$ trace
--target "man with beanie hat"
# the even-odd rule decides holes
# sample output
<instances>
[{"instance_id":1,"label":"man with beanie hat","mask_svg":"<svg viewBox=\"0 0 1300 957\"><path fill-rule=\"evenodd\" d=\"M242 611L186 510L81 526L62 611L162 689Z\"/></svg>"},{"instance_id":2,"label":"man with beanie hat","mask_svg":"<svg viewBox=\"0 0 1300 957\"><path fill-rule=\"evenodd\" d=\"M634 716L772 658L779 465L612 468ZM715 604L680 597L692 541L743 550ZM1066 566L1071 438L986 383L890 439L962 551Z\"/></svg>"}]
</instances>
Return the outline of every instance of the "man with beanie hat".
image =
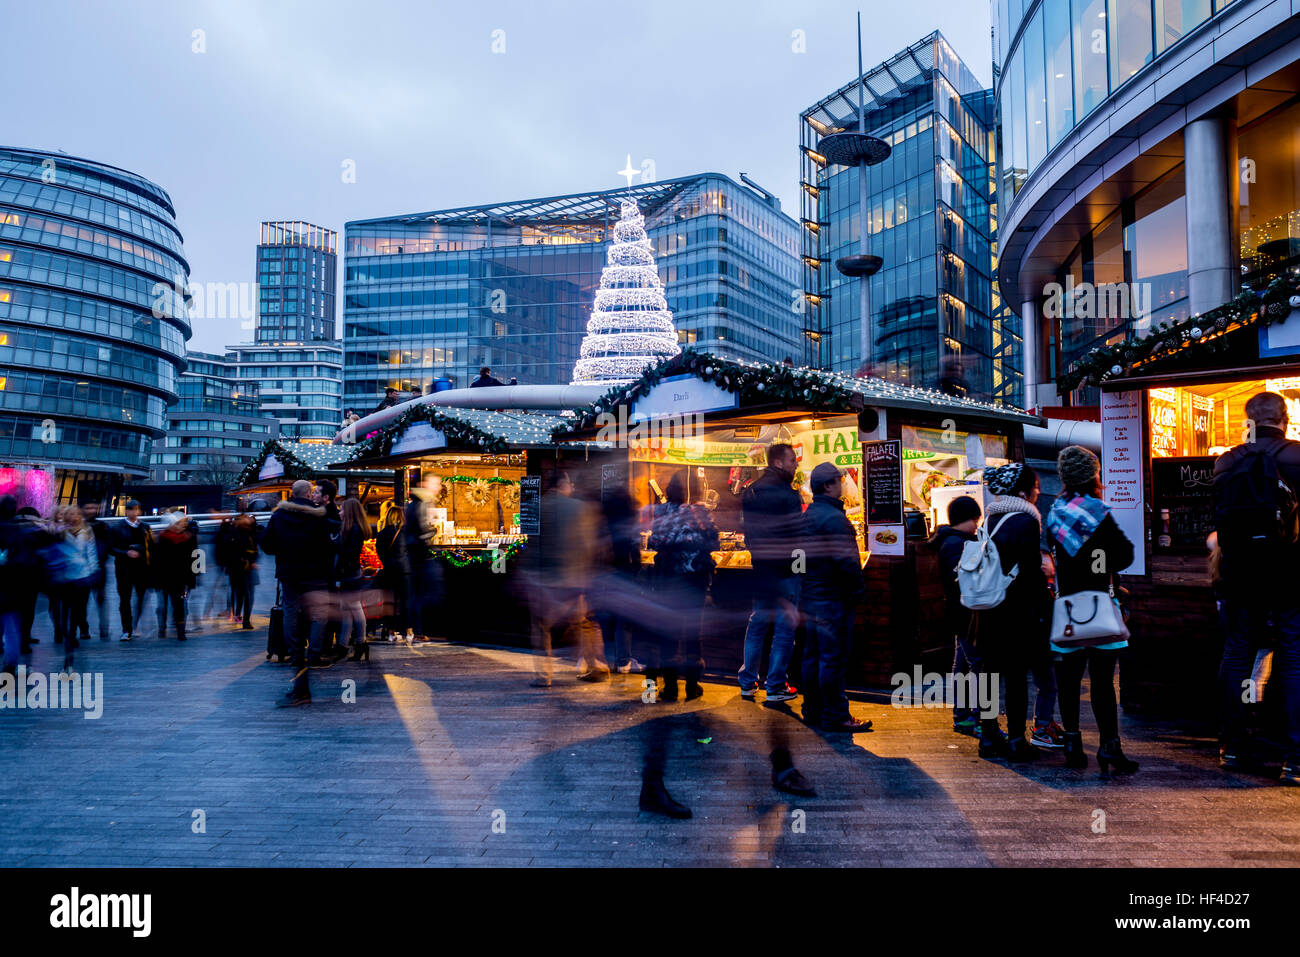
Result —
<instances>
[{"instance_id":1,"label":"man with beanie hat","mask_svg":"<svg viewBox=\"0 0 1300 957\"><path fill-rule=\"evenodd\" d=\"M814 497L803 516L803 538L808 560L801 591L801 609L805 618L806 640L802 667L803 717L806 722L832 732L858 733L871 730L871 722L853 719L844 690L847 659L858 600L864 591L861 560L853 527L846 515L842 498L842 471L825 461L812 470L810 484Z\"/></svg>"},{"instance_id":2,"label":"man with beanie hat","mask_svg":"<svg viewBox=\"0 0 1300 957\"><path fill-rule=\"evenodd\" d=\"M979 504L972 496L959 496L950 502L948 508L948 524L938 526L928 544L937 552L939 575L945 597L945 624L954 641L954 662L952 670L953 675L979 674L980 661L972 640L971 627L971 611L961 603L960 587L955 573L966 541L975 541L982 514ZM953 727L957 733L976 734L979 728L978 709L968 705L954 706Z\"/></svg>"}]
</instances>

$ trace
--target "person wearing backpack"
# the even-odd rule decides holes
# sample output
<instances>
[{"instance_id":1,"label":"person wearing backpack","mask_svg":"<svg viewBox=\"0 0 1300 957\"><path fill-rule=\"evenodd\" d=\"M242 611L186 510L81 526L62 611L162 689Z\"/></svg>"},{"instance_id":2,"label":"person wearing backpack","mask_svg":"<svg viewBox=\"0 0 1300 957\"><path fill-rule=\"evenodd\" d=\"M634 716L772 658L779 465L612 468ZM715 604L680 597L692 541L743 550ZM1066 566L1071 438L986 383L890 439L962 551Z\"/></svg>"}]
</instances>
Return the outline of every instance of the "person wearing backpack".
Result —
<instances>
[{"instance_id":1,"label":"person wearing backpack","mask_svg":"<svg viewBox=\"0 0 1300 957\"><path fill-rule=\"evenodd\" d=\"M1300 785L1300 601L1295 584L1300 565L1297 496L1300 491L1300 444L1286 438L1289 421L1285 398L1274 392L1262 392L1250 398L1245 407L1250 440L1221 455L1215 463L1212 489L1221 558L1219 567L1227 635L1219 675L1221 693L1220 764L1225 769L1236 770L1250 763L1245 732L1246 717L1243 690L1248 687L1257 650L1269 642L1270 621L1275 631L1274 673L1269 683L1279 685L1286 700L1287 752L1279 778L1280 784Z\"/></svg>"},{"instance_id":2,"label":"person wearing backpack","mask_svg":"<svg viewBox=\"0 0 1300 957\"><path fill-rule=\"evenodd\" d=\"M1133 562L1134 548L1101 498L1100 462L1094 453L1080 446L1070 446L1060 451L1057 468L1063 487L1047 515L1046 526L1055 556L1058 595L1063 598L1087 592L1098 593L1101 600L1109 600L1113 576ZM1102 636L1081 643L1058 644L1055 634L1051 646L1055 657L1062 718L1065 730L1065 762L1067 768L1080 769L1087 767L1079 725L1082 678L1086 667L1090 677L1090 702L1101 740L1096 759L1103 772L1112 767L1116 773L1135 773L1139 764L1125 756L1120 743L1114 681L1119 652L1128 645L1126 635Z\"/></svg>"},{"instance_id":3,"label":"person wearing backpack","mask_svg":"<svg viewBox=\"0 0 1300 957\"><path fill-rule=\"evenodd\" d=\"M984 478L993 499L987 506L987 533L997 552L1003 574L1013 576L1000 603L978 612L974 621L975 643L990 673L1001 675L1005 684L1007 737L1003 739L995 718L981 718L979 754L982 758L1003 757L1016 762L1034 761L1038 753L1026 738L1028 706L1028 681L1031 670L1040 675L1050 671L1048 632L1051 610L1051 598L1041 546L1041 516L1035 504L1040 493L1037 473L1021 462L985 470ZM1041 699L1035 708L1040 719L1047 705ZM1039 699L1050 691L1039 682Z\"/></svg>"},{"instance_id":4,"label":"person wearing backpack","mask_svg":"<svg viewBox=\"0 0 1300 957\"><path fill-rule=\"evenodd\" d=\"M939 575L945 598L945 629L953 636L954 648L953 675L958 676L969 674L979 676L981 662L971 640L971 624L973 612L962 604L958 567L966 542L975 543L982 514L978 501L969 496L959 496L950 502L947 510L948 524L937 527L928 544L937 552ZM967 704L960 706L954 705L953 731L963 734L978 734L980 710Z\"/></svg>"}]
</instances>

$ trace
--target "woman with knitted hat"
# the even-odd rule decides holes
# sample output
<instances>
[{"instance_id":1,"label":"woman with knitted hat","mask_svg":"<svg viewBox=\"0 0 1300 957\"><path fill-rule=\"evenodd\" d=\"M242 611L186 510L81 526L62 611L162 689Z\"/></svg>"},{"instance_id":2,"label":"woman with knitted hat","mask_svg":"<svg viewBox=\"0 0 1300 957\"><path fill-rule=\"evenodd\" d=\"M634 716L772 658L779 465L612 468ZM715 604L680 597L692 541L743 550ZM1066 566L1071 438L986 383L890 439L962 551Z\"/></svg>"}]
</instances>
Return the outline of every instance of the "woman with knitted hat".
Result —
<instances>
[{"instance_id":1,"label":"woman with knitted hat","mask_svg":"<svg viewBox=\"0 0 1300 957\"><path fill-rule=\"evenodd\" d=\"M1047 636L1051 610L1051 597L1040 546L1042 521L1035 503L1039 495L1039 479L1033 470L1023 463L1012 463L984 471L984 480L993 499L987 506L986 527L997 548L1004 575L1018 569L999 606L977 613L977 640L991 673L1000 673L1004 678L1008 738L1003 739L995 718L981 720L980 756L985 757L1005 757L1014 761L1032 761L1038 754L1026 738L1028 707L1028 677L1036 665L1046 665L1048 653ZM1047 682L1039 681L1041 695ZM1050 668L1042 667L1037 671L1050 672ZM1051 705L1047 712L1050 721Z\"/></svg>"},{"instance_id":2,"label":"woman with knitted hat","mask_svg":"<svg viewBox=\"0 0 1300 957\"><path fill-rule=\"evenodd\" d=\"M1116 523L1109 506L1101 500L1100 462L1092 452L1077 445L1061 450L1057 465L1063 488L1045 519L1056 561L1058 592L1062 597L1084 591L1109 592L1112 576L1133 562L1135 548ZM1126 639L1118 636L1112 641L1104 641L1090 647L1062 647L1054 644L1061 712L1066 734L1066 767L1080 769L1086 766L1079 726L1082 677L1086 668L1090 676L1090 702L1102 742L1096 756L1103 773L1111 766L1118 773L1134 773L1139 765L1125 756L1120 744L1114 678L1119 651L1128 645Z\"/></svg>"}]
</instances>

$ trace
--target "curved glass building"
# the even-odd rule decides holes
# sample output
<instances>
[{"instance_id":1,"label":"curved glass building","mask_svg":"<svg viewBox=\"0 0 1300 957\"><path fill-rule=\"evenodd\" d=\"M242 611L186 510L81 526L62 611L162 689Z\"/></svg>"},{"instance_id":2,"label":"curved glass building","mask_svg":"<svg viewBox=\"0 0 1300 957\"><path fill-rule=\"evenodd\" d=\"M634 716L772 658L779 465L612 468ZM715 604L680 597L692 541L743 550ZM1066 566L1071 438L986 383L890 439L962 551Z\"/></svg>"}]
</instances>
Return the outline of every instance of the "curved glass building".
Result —
<instances>
[{"instance_id":1,"label":"curved glass building","mask_svg":"<svg viewBox=\"0 0 1300 957\"><path fill-rule=\"evenodd\" d=\"M125 481L148 476L152 443L165 433L167 406L175 401L190 330L184 293L189 271L171 200L162 188L128 171L58 153L0 147L0 494L13 494L43 510L55 503L98 499L110 505Z\"/></svg>"},{"instance_id":2,"label":"curved glass building","mask_svg":"<svg viewBox=\"0 0 1300 957\"><path fill-rule=\"evenodd\" d=\"M1023 316L1026 406L1096 404L1095 389L1059 396L1053 380L1074 358L1133 333L1141 336L1161 322L1201 313L1232 299L1243 283L1260 290L1277 274L1300 263L1300 7L1290 0L993 0L1001 221L998 279L1005 300Z\"/></svg>"}]
</instances>

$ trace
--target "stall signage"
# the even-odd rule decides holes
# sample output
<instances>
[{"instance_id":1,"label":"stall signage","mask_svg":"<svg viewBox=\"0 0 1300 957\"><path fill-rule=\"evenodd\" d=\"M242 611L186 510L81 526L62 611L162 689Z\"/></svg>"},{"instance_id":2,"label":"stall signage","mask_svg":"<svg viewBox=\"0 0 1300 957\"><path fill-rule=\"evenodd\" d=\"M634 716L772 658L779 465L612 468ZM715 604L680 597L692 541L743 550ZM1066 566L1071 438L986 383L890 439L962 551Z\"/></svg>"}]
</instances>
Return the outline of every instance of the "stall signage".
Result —
<instances>
[{"instance_id":1,"label":"stall signage","mask_svg":"<svg viewBox=\"0 0 1300 957\"><path fill-rule=\"evenodd\" d=\"M856 427L816 431L811 433L812 439L812 455L820 460L831 460L838 466L857 466L861 460L861 447Z\"/></svg>"},{"instance_id":2,"label":"stall signage","mask_svg":"<svg viewBox=\"0 0 1300 957\"><path fill-rule=\"evenodd\" d=\"M1142 462L1145 457L1143 445L1143 393L1139 391L1103 393L1101 397L1102 437L1102 475L1105 498L1119 527L1134 545L1134 562L1120 572L1137 575L1145 574L1145 553L1144 500Z\"/></svg>"},{"instance_id":3,"label":"stall signage","mask_svg":"<svg viewBox=\"0 0 1300 957\"><path fill-rule=\"evenodd\" d=\"M632 409L632 417L643 419L699 413L738 408L738 394L693 376L684 374L665 378L634 402Z\"/></svg>"},{"instance_id":4,"label":"stall signage","mask_svg":"<svg viewBox=\"0 0 1300 957\"><path fill-rule=\"evenodd\" d=\"M1300 354L1300 323L1291 322L1277 322L1270 325L1261 325L1258 335L1258 351L1261 358L1283 356L1290 356Z\"/></svg>"},{"instance_id":5,"label":"stall signage","mask_svg":"<svg viewBox=\"0 0 1300 957\"><path fill-rule=\"evenodd\" d=\"M391 454L401 454L414 451L425 451L446 448L448 444L445 435L441 430L436 430L427 420L413 423L405 428L399 438L393 444L391 448Z\"/></svg>"},{"instance_id":6,"label":"stall signage","mask_svg":"<svg viewBox=\"0 0 1300 957\"><path fill-rule=\"evenodd\" d=\"M519 527L522 535L541 535L541 475L526 475L520 478Z\"/></svg>"},{"instance_id":7,"label":"stall signage","mask_svg":"<svg viewBox=\"0 0 1300 957\"><path fill-rule=\"evenodd\" d=\"M259 472L259 479L269 479L283 476L285 471L283 464L277 458L274 454L268 454Z\"/></svg>"},{"instance_id":8,"label":"stall signage","mask_svg":"<svg viewBox=\"0 0 1300 957\"><path fill-rule=\"evenodd\" d=\"M901 525L903 521L903 482L901 441L895 439L863 443L862 447L864 467L868 525Z\"/></svg>"}]
</instances>

